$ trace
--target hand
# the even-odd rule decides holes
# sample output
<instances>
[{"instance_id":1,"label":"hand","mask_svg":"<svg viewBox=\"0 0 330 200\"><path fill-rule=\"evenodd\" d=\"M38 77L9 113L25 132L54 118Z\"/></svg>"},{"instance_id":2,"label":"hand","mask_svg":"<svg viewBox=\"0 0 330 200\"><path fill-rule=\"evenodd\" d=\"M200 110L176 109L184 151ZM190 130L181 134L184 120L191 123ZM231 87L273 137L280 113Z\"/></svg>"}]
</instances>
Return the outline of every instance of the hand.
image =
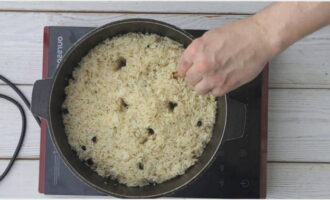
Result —
<instances>
[{"instance_id":1,"label":"hand","mask_svg":"<svg viewBox=\"0 0 330 200\"><path fill-rule=\"evenodd\" d=\"M252 80L262 71L263 67L270 58L276 54L272 47L266 32L253 18L248 18L228 25L211 30L207 32L201 37L194 40L188 47L183 54L179 63L178 71L181 76L185 76L186 81L193 85L198 94L205 94L210 92L215 96L221 96L230 91Z\"/></svg>"}]
</instances>

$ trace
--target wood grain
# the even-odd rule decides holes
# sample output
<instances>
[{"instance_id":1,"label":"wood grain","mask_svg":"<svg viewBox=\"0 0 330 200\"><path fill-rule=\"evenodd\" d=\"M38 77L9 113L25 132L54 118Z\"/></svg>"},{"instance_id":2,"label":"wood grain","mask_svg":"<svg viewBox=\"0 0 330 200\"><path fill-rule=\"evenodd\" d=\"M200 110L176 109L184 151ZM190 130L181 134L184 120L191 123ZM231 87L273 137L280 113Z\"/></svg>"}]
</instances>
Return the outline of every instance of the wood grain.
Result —
<instances>
[{"instance_id":1,"label":"wood grain","mask_svg":"<svg viewBox=\"0 0 330 200\"><path fill-rule=\"evenodd\" d=\"M268 143L268 159L271 161L280 161L317 162L330 162L330 108L328 105L330 101L330 90L296 89L275 89L270 90L269 107L269 113L268 128L269 132Z\"/></svg>"},{"instance_id":2,"label":"wood grain","mask_svg":"<svg viewBox=\"0 0 330 200\"><path fill-rule=\"evenodd\" d=\"M0 158L9 158L11 157L18 142L20 136L21 130L21 117L19 111L16 106L11 103L0 98L0 106L1 110L0 115L0 128L1 132L0 135L1 139L0 148ZM19 102L23 107L27 116L27 128L26 137L23 146L19 155L20 158L39 158L40 134L40 129L37 123L28 109L23 102L9 86L0 85L0 93L5 94L13 98ZM20 86L19 88L30 101L31 98L32 90L32 86Z\"/></svg>"},{"instance_id":3,"label":"wood grain","mask_svg":"<svg viewBox=\"0 0 330 200\"><path fill-rule=\"evenodd\" d=\"M330 164L315 164L282 163L268 163L267 192L267 197L270 198L329 198L330 194L329 186L330 184Z\"/></svg>"},{"instance_id":4,"label":"wood grain","mask_svg":"<svg viewBox=\"0 0 330 200\"><path fill-rule=\"evenodd\" d=\"M267 197L268 198L328 198L330 195L329 184L330 186L330 164L316 164L282 163L268 163ZM0 182L0 198L7 198L15 196L15 198L63 198L63 196L52 196L40 194L38 192L38 173L39 161L21 161L21 160L14 164L13 170L4 181ZM64 196L67 198L76 198L83 199L92 197L80 196ZM0 171L3 170L7 163L6 161L0 161Z\"/></svg>"},{"instance_id":5,"label":"wood grain","mask_svg":"<svg viewBox=\"0 0 330 200\"><path fill-rule=\"evenodd\" d=\"M113 2L56 2L52 1L48 2L10 2L1 2L0 6L0 10L8 10L35 11L66 11L73 12L71 11L80 12L148 12L156 13L154 12L167 13L236 13L254 13L262 9L271 3L269 2L212 2L208 1L200 2L143 2L136 1L132 2L119 2L121 1Z\"/></svg>"},{"instance_id":6,"label":"wood grain","mask_svg":"<svg viewBox=\"0 0 330 200\"><path fill-rule=\"evenodd\" d=\"M299 162L330 162L330 109L328 105L330 101L330 90L322 89L315 90L309 89L271 89L269 99L269 129L268 156L268 161L283 161L288 162L292 161ZM12 105L0 99L0 106L3 111L0 116L0 127L2 136L1 141L3 141L0 146L0 158L6 158L10 157L17 142L20 131L21 122L18 110ZM23 158L39 158L40 129L30 113L26 110L28 114L28 123L27 136L20 157ZM18 99L10 89L6 86L2 85L0 88L0 92L6 94L10 95ZM29 97L32 91L32 86L21 86L22 91Z\"/></svg>"},{"instance_id":7,"label":"wood grain","mask_svg":"<svg viewBox=\"0 0 330 200\"><path fill-rule=\"evenodd\" d=\"M106 23L122 19L133 18L139 17L156 19L173 24L182 28L191 29L208 29L217 27L247 17L243 15L218 15L166 14L128 14L88 13L34 13L0 12L0 25L3 29L0 33L0 68L0 73L11 79L16 83L23 84L32 84L35 80L40 79L41 75L43 26L49 25L66 26L99 26ZM270 71L270 87L275 88L330 88L330 59L329 55L330 49L330 26L318 31L292 46L280 55L272 60Z\"/></svg>"}]
</instances>

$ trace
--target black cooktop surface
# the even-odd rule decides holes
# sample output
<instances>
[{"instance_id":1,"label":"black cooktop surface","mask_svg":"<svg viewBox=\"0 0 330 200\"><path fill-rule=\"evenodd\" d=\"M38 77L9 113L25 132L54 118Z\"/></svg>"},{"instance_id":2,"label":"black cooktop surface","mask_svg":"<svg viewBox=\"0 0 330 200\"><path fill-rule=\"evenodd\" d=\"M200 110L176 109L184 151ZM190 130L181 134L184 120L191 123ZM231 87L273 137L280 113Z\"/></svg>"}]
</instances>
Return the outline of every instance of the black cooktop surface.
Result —
<instances>
[{"instance_id":1,"label":"black cooktop surface","mask_svg":"<svg viewBox=\"0 0 330 200\"><path fill-rule=\"evenodd\" d=\"M266 139L267 131L261 131L261 124L262 120L268 120L261 118L262 89L263 78L262 74L250 83L228 94L228 116L226 132L234 131L242 133L243 137L224 142L221 147L213 164L196 180L192 183L170 195L174 197L237 198L257 198L264 197L265 185L265 169L261 170L261 163L266 163L265 158L262 154L261 147L262 136ZM46 194L81 195L103 195L103 194L88 186L71 173L61 160L52 143L49 134L45 129L43 134L45 134L45 141L41 149L45 156L40 162L41 167L40 180L41 187L40 191ZM48 34L48 40L44 43L48 58L44 64L44 78L53 74L63 55L73 43L94 28L86 27L46 27L45 34ZM200 36L206 31L202 30L186 30L196 37Z\"/></svg>"}]
</instances>

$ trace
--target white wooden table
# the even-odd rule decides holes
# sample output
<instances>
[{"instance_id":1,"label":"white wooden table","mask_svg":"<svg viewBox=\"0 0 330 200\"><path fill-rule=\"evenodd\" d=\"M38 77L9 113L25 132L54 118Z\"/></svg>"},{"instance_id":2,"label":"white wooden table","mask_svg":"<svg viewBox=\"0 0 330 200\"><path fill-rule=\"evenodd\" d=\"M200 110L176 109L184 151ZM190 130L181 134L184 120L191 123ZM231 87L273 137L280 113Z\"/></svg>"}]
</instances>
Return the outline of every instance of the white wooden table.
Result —
<instances>
[{"instance_id":1,"label":"white wooden table","mask_svg":"<svg viewBox=\"0 0 330 200\"><path fill-rule=\"evenodd\" d=\"M268 166L268 174L267 189L269 198L293 197L297 198L330 197L330 69L330 26L318 31L292 46L272 61L270 66L269 129ZM116 20L139 17L161 20L183 28L200 29L210 29L244 18L256 12L270 3L261 2L257 3L241 2L128 2L80 2L44 2L40 3L32 2L0 2L0 73L16 83L30 99L33 82L41 77L43 26L49 25L74 26L98 26ZM38 178L40 130L28 110L28 121L27 136L18 161L6 179L0 183L0 197L54 198L37 193ZM18 139L21 125L19 112L14 106L0 99L0 170L3 170L11 156ZM4 83L0 82L0 93L4 93L19 99Z\"/></svg>"}]
</instances>

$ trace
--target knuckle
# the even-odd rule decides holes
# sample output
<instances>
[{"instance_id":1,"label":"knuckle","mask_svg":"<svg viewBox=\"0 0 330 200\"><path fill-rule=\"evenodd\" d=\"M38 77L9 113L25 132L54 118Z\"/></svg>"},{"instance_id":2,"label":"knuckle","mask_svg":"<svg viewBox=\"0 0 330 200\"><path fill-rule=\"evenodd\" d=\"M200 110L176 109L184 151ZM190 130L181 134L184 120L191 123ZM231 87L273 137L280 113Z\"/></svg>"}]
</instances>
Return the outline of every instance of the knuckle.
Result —
<instances>
[{"instance_id":1,"label":"knuckle","mask_svg":"<svg viewBox=\"0 0 330 200\"><path fill-rule=\"evenodd\" d=\"M196 71L199 73L204 73L208 71L209 70L209 66L204 63L198 62L200 63L196 64Z\"/></svg>"},{"instance_id":2,"label":"knuckle","mask_svg":"<svg viewBox=\"0 0 330 200\"><path fill-rule=\"evenodd\" d=\"M211 67L213 63L210 57L205 55L201 58L201 63L207 66L210 66Z\"/></svg>"},{"instance_id":3,"label":"knuckle","mask_svg":"<svg viewBox=\"0 0 330 200\"><path fill-rule=\"evenodd\" d=\"M196 64L197 68L195 69L200 73L205 73L211 70L212 68L212 63L208 57L204 56L203 56L200 61Z\"/></svg>"}]
</instances>

